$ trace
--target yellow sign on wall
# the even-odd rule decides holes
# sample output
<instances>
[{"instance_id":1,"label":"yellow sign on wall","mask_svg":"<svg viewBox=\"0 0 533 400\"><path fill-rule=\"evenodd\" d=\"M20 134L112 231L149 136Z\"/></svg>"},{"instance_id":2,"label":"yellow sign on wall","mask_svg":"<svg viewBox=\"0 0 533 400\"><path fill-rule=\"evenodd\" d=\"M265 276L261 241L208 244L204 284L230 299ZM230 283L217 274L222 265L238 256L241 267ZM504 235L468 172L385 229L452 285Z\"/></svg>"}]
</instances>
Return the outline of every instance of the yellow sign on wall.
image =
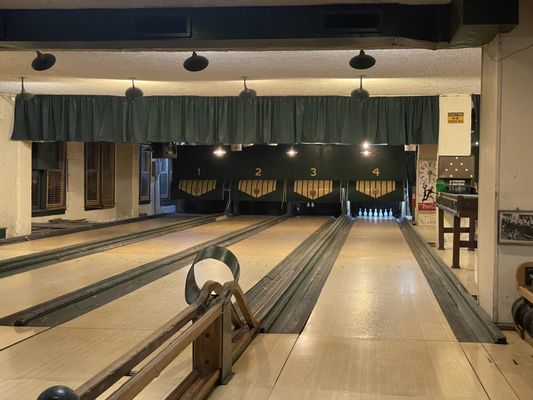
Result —
<instances>
[{"instance_id":1,"label":"yellow sign on wall","mask_svg":"<svg viewBox=\"0 0 533 400\"><path fill-rule=\"evenodd\" d=\"M448 123L453 124L463 124L464 122L464 112L448 112Z\"/></svg>"}]
</instances>

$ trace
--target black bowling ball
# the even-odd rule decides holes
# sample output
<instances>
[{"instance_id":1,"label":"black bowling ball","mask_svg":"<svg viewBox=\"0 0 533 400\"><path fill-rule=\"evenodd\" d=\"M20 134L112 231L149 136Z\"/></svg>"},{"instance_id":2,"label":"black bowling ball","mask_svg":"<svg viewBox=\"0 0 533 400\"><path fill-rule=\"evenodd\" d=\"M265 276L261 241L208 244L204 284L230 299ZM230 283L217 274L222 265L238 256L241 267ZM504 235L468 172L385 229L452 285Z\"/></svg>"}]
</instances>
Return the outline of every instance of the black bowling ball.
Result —
<instances>
[{"instance_id":1,"label":"black bowling ball","mask_svg":"<svg viewBox=\"0 0 533 400\"><path fill-rule=\"evenodd\" d=\"M54 386L47 389L40 394L37 400L80 400L76 393L71 389L65 386L58 385L60 386Z\"/></svg>"},{"instance_id":2,"label":"black bowling ball","mask_svg":"<svg viewBox=\"0 0 533 400\"><path fill-rule=\"evenodd\" d=\"M523 326L524 330L528 332L531 335L533 335L533 307L531 307L525 312L523 320Z\"/></svg>"}]
</instances>

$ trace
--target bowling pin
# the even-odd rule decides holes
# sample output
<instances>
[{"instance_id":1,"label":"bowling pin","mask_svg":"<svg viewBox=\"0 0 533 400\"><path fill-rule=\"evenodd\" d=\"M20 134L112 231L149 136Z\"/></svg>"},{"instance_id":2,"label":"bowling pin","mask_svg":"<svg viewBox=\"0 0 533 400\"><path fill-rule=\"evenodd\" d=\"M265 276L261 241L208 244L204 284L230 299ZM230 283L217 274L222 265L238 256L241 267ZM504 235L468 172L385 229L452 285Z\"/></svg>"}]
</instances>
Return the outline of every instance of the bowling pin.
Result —
<instances>
[{"instance_id":1,"label":"bowling pin","mask_svg":"<svg viewBox=\"0 0 533 400\"><path fill-rule=\"evenodd\" d=\"M381 208L379 211L379 217L382 218L383 216L383 211Z\"/></svg>"},{"instance_id":2,"label":"bowling pin","mask_svg":"<svg viewBox=\"0 0 533 400\"><path fill-rule=\"evenodd\" d=\"M364 214L362 214L366 217L368 215L366 207L364 210Z\"/></svg>"},{"instance_id":3,"label":"bowling pin","mask_svg":"<svg viewBox=\"0 0 533 400\"><path fill-rule=\"evenodd\" d=\"M363 216L362 215L362 210L360 207L358 214L359 217Z\"/></svg>"},{"instance_id":4,"label":"bowling pin","mask_svg":"<svg viewBox=\"0 0 533 400\"><path fill-rule=\"evenodd\" d=\"M377 217L378 216L377 209L374 209L374 217Z\"/></svg>"},{"instance_id":5,"label":"bowling pin","mask_svg":"<svg viewBox=\"0 0 533 400\"><path fill-rule=\"evenodd\" d=\"M314 208L315 207L314 202L311 202L311 208Z\"/></svg>"},{"instance_id":6,"label":"bowling pin","mask_svg":"<svg viewBox=\"0 0 533 400\"><path fill-rule=\"evenodd\" d=\"M392 208L390 208L389 212L389 216L392 217L393 215Z\"/></svg>"}]
</instances>

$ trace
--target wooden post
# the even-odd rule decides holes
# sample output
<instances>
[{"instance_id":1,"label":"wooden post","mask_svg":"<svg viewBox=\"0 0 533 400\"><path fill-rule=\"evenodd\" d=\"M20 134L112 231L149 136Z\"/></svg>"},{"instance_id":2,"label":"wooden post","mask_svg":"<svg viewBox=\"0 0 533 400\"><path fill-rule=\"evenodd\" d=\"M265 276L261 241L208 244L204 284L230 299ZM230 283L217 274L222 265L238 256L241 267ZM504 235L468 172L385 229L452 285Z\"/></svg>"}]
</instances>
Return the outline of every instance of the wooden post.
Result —
<instances>
[{"instance_id":1,"label":"wooden post","mask_svg":"<svg viewBox=\"0 0 533 400\"><path fill-rule=\"evenodd\" d=\"M460 248L461 222L461 218L457 216L454 216L453 229L453 247L452 252L453 250L452 268L460 268Z\"/></svg>"},{"instance_id":2,"label":"wooden post","mask_svg":"<svg viewBox=\"0 0 533 400\"><path fill-rule=\"evenodd\" d=\"M469 218L469 243L468 250L471 251L475 251L476 248L475 243L475 225L476 218L472 216L470 217Z\"/></svg>"},{"instance_id":3,"label":"wooden post","mask_svg":"<svg viewBox=\"0 0 533 400\"><path fill-rule=\"evenodd\" d=\"M222 314L217 319L204 330L193 342L193 370L198 371L201 376L206 376L215 370L219 369L221 364L222 327Z\"/></svg>"},{"instance_id":4,"label":"wooden post","mask_svg":"<svg viewBox=\"0 0 533 400\"><path fill-rule=\"evenodd\" d=\"M233 334L232 319L232 304L231 297L227 304L224 304L222 314L221 352L220 357L220 384L227 384L233 375L232 370L232 363L233 365L232 354L233 347L232 338Z\"/></svg>"},{"instance_id":5,"label":"wooden post","mask_svg":"<svg viewBox=\"0 0 533 400\"><path fill-rule=\"evenodd\" d=\"M443 210L439 207L438 208L438 250L444 250L444 214Z\"/></svg>"}]
</instances>

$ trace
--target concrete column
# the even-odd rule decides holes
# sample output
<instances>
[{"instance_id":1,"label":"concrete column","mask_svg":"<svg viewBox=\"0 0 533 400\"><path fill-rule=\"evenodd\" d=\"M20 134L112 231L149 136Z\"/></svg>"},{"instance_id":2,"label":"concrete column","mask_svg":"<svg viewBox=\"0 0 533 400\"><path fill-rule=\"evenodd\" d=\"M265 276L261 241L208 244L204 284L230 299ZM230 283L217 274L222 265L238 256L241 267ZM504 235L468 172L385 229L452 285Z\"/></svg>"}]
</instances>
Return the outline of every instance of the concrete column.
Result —
<instances>
[{"instance_id":1,"label":"concrete column","mask_svg":"<svg viewBox=\"0 0 533 400\"><path fill-rule=\"evenodd\" d=\"M515 269L521 262L533 260L533 247L498 243L498 210L533 210L533 165L532 161L533 141L533 112L531 108L533 92L533 48L526 49L533 43L533 1L523 0L520 3L520 24L512 33L500 35L483 48L481 109L479 207L479 300L481 305L498 323L512 323L510 308L512 303L518 296L515 289Z\"/></svg>"},{"instance_id":2,"label":"concrete column","mask_svg":"<svg viewBox=\"0 0 533 400\"><path fill-rule=\"evenodd\" d=\"M439 123L439 133L438 156L467 156L471 154L471 119L472 101L470 95L448 95L440 97L439 104L440 114ZM462 113L464 118L463 122L453 123L448 120L451 113Z\"/></svg>"},{"instance_id":3,"label":"concrete column","mask_svg":"<svg viewBox=\"0 0 533 400\"><path fill-rule=\"evenodd\" d=\"M0 224L0 228L7 228L7 237L25 235L31 233L31 153L31 142L11 141L10 138L12 133L14 116L14 96L0 96L0 103Z\"/></svg>"},{"instance_id":4,"label":"concrete column","mask_svg":"<svg viewBox=\"0 0 533 400\"><path fill-rule=\"evenodd\" d=\"M116 146L116 215L117 219L122 219L135 217L139 216L139 151L139 145L135 144L119 143Z\"/></svg>"},{"instance_id":5,"label":"concrete column","mask_svg":"<svg viewBox=\"0 0 533 400\"><path fill-rule=\"evenodd\" d=\"M439 106L440 111L438 152L438 156L469 156L471 153L471 118L472 104L471 95L446 95L440 97ZM457 114L462 112L463 118L463 122L450 122L449 118L449 114ZM453 216L445 212L444 219L445 226L453 226ZM448 234L445 237L445 242L452 242L452 235ZM468 220L463 219L462 226L468 226ZM437 224L435 229L437 230Z\"/></svg>"}]
</instances>

